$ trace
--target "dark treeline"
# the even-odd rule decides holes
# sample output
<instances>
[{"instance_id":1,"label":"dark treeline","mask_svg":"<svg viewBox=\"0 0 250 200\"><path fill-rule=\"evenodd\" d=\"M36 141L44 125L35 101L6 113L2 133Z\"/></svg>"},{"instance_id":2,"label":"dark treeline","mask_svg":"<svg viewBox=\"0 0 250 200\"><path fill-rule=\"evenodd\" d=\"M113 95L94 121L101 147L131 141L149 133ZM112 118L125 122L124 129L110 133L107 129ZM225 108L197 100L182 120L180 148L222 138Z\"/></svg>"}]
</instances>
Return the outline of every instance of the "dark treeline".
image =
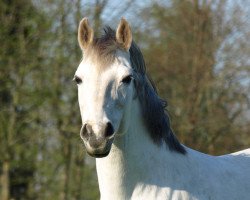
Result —
<instances>
[{"instance_id":1,"label":"dark treeline","mask_svg":"<svg viewBox=\"0 0 250 200\"><path fill-rule=\"evenodd\" d=\"M249 64L250 42L249 22L250 4L245 1L221 1L197 0L153 1L143 5L137 1L126 1L122 3L108 0L85 1L77 0L40 1L24 0L0 0L0 141L0 200L17 199L98 199L99 195L95 171L94 160L86 155L79 134L81 124L77 98L77 91L72 79L82 55L77 43L77 30L78 24L82 17L88 16L97 34L101 32L101 27L106 24L113 25L124 15L130 21L134 35L134 39L142 49L149 72L155 82L161 97L168 101L168 108L172 121L172 126L179 139L186 145L203 152L216 155L228 153L246 148L250 146L249 130L250 126L250 96L250 68Z\"/></svg>"}]
</instances>

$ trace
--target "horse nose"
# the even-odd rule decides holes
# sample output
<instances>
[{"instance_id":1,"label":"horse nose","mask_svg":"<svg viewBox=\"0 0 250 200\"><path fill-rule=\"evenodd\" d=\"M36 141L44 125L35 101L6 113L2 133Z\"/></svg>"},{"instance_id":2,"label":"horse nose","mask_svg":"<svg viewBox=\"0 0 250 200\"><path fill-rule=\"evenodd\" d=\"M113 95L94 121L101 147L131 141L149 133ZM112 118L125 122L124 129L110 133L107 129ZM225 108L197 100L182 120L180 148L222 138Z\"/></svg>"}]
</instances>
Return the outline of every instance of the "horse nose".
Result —
<instances>
[{"instance_id":1,"label":"horse nose","mask_svg":"<svg viewBox=\"0 0 250 200\"><path fill-rule=\"evenodd\" d=\"M94 124L92 125L87 123L82 126L80 133L81 138L87 140L89 140L95 138L99 140L102 138L104 138L111 137L114 133L114 129L111 123L109 122L105 123L107 124Z\"/></svg>"}]
</instances>

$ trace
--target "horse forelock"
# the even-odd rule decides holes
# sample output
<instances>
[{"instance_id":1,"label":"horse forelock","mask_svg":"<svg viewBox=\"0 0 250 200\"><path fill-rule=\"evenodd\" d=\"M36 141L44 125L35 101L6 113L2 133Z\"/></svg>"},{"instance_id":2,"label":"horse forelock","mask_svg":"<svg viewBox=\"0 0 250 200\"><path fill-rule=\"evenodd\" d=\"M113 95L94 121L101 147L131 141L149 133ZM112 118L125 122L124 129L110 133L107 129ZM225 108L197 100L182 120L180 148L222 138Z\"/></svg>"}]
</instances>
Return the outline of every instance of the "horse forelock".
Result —
<instances>
[{"instance_id":1,"label":"horse forelock","mask_svg":"<svg viewBox=\"0 0 250 200\"><path fill-rule=\"evenodd\" d=\"M83 54L83 59L91 59L91 60L95 66L96 67L101 71L109 66L114 62L115 58L116 50L119 48L115 38L115 32L108 26L104 28L104 33L101 37L95 38L94 39L92 43L86 48Z\"/></svg>"},{"instance_id":2,"label":"horse forelock","mask_svg":"<svg viewBox=\"0 0 250 200\"><path fill-rule=\"evenodd\" d=\"M185 154L186 152L185 148L181 145L175 136L172 130L171 130L169 118L166 110L165 109L167 102L159 98L158 94L153 82L150 78L146 73L146 67L143 56L138 46L133 41L129 50L130 57L130 61L135 73L135 86L137 94L141 107L143 119L153 141L158 145L160 145L164 142L166 143L170 150ZM109 66L114 62L117 50L121 49L115 38L115 31L109 27L104 28L104 35L98 38L95 38L93 42L90 46L86 51L86 57L91 56L93 60L95 60L100 69L103 69Z\"/></svg>"}]
</instances>

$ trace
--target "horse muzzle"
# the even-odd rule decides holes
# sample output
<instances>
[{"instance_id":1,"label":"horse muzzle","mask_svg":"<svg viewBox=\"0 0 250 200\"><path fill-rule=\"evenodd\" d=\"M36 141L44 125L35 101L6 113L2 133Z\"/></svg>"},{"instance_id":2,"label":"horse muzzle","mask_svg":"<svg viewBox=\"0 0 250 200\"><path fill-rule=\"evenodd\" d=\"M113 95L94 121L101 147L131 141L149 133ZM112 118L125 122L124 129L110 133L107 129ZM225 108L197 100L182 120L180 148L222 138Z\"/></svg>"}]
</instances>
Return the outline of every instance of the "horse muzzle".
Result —
<instances>
[{"instance_id":1,"label":"horse muzzle","mask_svg":"<svg viewBox=\"0 0 250 200\"><path fill-rule=\"evenodd\" d=\"M87 153L91 156L96 158L100 158L104 157L108 155L111 149L112 144L114 137L114 130L112 124L109 122L105 124L94 124L92 125L87 123L82 126L80 133L80 135L86 147Z\"/></svg>"}]
</instances>

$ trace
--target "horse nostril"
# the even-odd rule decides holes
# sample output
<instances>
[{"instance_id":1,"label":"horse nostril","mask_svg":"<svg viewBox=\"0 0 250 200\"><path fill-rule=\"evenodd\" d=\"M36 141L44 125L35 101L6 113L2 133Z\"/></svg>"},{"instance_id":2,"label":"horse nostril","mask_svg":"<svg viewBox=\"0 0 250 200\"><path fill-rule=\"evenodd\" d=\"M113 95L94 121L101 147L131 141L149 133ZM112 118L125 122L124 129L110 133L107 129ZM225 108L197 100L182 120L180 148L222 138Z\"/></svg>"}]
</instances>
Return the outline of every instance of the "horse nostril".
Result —
<instances>
[{"instance_id":1,"label":"horse nostril","mask_svg":"<svg viewBox=\"0 0 250 200\"><path fill-rule=\"evenodd\" d=\"M80 131L80 135L82 139L85 138L85 139L89 139L89 138L93 133L93 131L91 125L87 124L84 124L81 129Z\"/></svg>"},{"instance_id":2,"label":"horse nostril","mask_svg":"<svg viewBox=\"0 0 250 200\"><path fill-rule=\"evenodd\" d=\"M84 124L81 129L80 132L80 137L83 138L86 136L86 124Z\"/></svg>"},{"instance_id":3,"label":"horse nostril","mask_svg":"<svg viewBox=\"0 0 250 200\"><path fill-rule=\"evenodd\" d=\"M114 129L111 123L109 122L108 121L105 131L105 136L108 137L113 135L114 133Z\"/></svg>"},{"instance_id":4,"label":"horse nostril","mask_svg":"<svg viewBox=\"0 0 250 200\"><path fill-rule=\"evenodd\" d=\"M90 136L91 136L93 132L92 126L88 124L86 126L86 131L89 137Z\"/></svg>"}]
</instances>

